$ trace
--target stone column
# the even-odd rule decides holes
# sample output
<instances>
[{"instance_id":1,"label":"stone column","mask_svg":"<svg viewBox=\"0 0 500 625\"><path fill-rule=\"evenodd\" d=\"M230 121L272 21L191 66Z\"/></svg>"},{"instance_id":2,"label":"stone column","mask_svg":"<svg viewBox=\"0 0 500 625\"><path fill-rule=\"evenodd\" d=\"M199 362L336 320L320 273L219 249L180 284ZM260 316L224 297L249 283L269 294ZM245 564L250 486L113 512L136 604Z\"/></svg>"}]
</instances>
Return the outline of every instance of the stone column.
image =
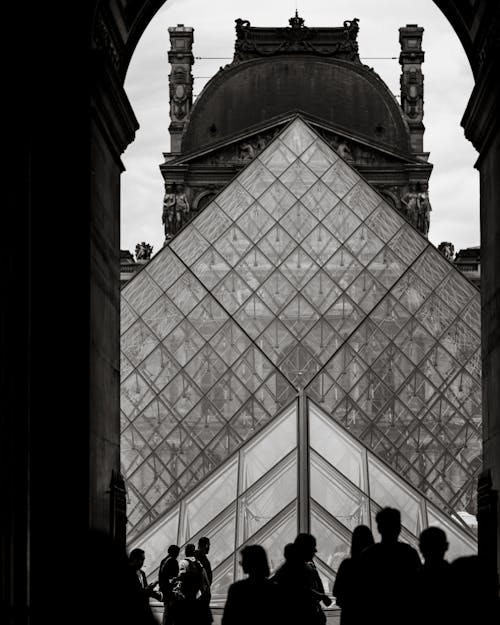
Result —
<instances>
[{"instance_id":1,"label":"stone column","mask_svg":"<svg viewBox=\"0 0 500 625\"><path fill-rule=\"evenodd\" d=\"M400 79L401 95L401 106L410 130L410 139L412 151L416 154L423 154L423 136L425 129L423 122L423 78L421 67L424 60L424 52L421 48L423 29L415 24L409 24L404 27L399 28L399 40L401 47L399 62L402 67L402 71Z\"/></svg>"},{"instance_id":2,"label":"stone column","mask_svg":"<svg viewBox=\"0 0 500 625\"><path fill-rule=\"evenodd\" d=\"M479 481L478 496L478 548L483 567L488 576L492 596L498 596L500 563L500 502L498 496L500 488L500 260L500 156L500 125L498 112L500 108L500 92L498 88L498 78L500 74L500 65L498 51L498 28L491 27L482 49L489 52L479 56L479 67L476 73L476 83L462 121L466 136L480 154L475 165L480 175L481 275L482 404L483 420L483 470ZM497 8L497 25L500 18L500 13Z\"/></svg>"},{"instance_id":3,"label":"stone column","mask_svg":"<svg viewBox=\"0 0 500 625\"><path fill-rule=\"evenodd\" d=\"M168 54L168 59L172 69L169 76L170 98L170 117L171 121L169 128L171 139L171 153L176 154L180 153L182 134L192 106L193 78L191 71L194 60L192 49L194 37L194 29L180 24L168 29L171 43L171 48Z\"/></svg>"}]
</instances>

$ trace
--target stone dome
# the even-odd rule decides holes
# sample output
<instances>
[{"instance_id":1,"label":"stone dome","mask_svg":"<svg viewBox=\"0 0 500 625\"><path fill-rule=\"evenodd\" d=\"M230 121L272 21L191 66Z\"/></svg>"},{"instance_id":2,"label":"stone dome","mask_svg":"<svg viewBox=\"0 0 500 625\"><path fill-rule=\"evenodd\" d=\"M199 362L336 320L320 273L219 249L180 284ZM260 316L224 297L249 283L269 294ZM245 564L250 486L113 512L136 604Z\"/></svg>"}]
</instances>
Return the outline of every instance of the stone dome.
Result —
<instances>
[{"instance_id":1,"label":"stone dome","mask_svg":"<svg viewBox=\"0 0 500 625\"><path fill-rule=\"evenodd\" d=\"M231 137L273 118L294 111L299 110L319 122L323 121L339 131L368 142L385 150L411 158L409 131L399 104L387 86L375 72L365 65L337 59L290 55L244 61L222 69L211 79L195 102L182 141L181 152L185 153Z\"/></svg>"}]
</instances>

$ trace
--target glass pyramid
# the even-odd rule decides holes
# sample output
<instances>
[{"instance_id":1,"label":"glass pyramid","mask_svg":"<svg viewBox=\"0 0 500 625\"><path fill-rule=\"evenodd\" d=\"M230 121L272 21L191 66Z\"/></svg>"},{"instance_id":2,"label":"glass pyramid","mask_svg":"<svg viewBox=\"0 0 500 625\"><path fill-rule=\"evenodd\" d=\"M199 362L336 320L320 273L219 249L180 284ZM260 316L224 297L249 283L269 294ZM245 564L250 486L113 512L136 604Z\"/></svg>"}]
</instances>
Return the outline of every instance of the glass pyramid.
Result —
<instances>
[{"instance_id":1,"label":"glass pyramid","mask_svg":"<svg viewBox=\"0 0 500 625\"><path fill-rule=\"evenodd\" d=\"M212 539L211 557L216 561L215 594L221 593L237 574L233 553L248 540L265 544L273 562L280 561L283 546L303 527L306 509L309 529L318 536L322 573L331 580L341 554L347 552L352 528L361 521L370 524L377 507L394 504L401 509L408 541L428 524L443 524L458 553L474 551L474 541L457 513L473 512L481 449L479 292L298 116L288 127L122 289L122 464L130 500L128 511L130 544L144 546L153 569L170 543L186 544L204 533ZM305 492L297 487L305 470L309 477Z\"/></svg>"}]
</instances>

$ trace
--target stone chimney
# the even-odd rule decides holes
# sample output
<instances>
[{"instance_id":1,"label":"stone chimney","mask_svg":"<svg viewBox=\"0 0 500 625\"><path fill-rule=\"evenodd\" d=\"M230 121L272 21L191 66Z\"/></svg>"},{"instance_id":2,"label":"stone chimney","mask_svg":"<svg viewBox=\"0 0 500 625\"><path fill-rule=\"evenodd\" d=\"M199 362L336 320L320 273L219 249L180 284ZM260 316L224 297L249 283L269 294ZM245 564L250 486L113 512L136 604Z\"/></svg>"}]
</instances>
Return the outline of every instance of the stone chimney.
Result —
<instances>
[{"instance_id":1,"label":"stone chimney","mask_svg":"<svg viewBox=\"0 0 500 625\"><path fill-rule=\"evenodd\" d=\"M194 38L194 29L180 24L175 27L168 27L171 45L168 55L168 59L171 66L171 72L169 76L170 120L169 130L171 138L171 154L180 154L181 138L192 106L193 94L193 77L191 71L194 61L192 50Z\"/></svg>"},{"instance_id":2,"label":"stone chimney","mask_svg":"<svg viewBox=\"0 0 500 625\"><path fill-rule=\"evenodd\" d=\"M402 68L400 81L401 95L401 106L409 126L411 147L414 153L423 156L423 136L425 129L423 122L423 78L421 67L424 60L424 52L421 47L423 33L424 29L415 24L409 24L404 27L399 28L399 40L401 47L399 62Z\"/></svg>"}]
</instances>

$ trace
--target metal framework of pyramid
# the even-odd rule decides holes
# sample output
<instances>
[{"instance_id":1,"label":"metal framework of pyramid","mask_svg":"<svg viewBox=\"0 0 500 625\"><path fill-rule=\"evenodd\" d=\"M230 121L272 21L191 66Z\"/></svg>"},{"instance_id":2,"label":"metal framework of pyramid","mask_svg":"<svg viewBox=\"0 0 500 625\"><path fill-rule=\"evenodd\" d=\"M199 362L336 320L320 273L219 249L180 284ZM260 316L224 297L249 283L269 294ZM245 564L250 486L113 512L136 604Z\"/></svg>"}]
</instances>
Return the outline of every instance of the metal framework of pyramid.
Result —
<instances>
[{"instance_id":1,"label":"metal framework of pyramid","mask_svg":"<svg viewBox=\"0 0 500 625\"><path fill-rule=\"evenodd\" d=\"M121 302L121 353L122 465L130 499L128 511L130 545L145 547L151 571L155 569L170 543L185 544L204 534L211 537L215 595L221 594L238 573L235 553L248 541L265 545L274 564L280 561L283 545L308 528L318 537L321 574L331 581L341 558L348 554L351 529L360 522L371 525L377 508L391 504L402 511L405 536L411 543L427 524L444 526L455 554L475 551L474 538L460 522L459 512L472 511L481 450L480 293L298 116L192 221L123 288Z\"/></svg>"}]
</instances>

